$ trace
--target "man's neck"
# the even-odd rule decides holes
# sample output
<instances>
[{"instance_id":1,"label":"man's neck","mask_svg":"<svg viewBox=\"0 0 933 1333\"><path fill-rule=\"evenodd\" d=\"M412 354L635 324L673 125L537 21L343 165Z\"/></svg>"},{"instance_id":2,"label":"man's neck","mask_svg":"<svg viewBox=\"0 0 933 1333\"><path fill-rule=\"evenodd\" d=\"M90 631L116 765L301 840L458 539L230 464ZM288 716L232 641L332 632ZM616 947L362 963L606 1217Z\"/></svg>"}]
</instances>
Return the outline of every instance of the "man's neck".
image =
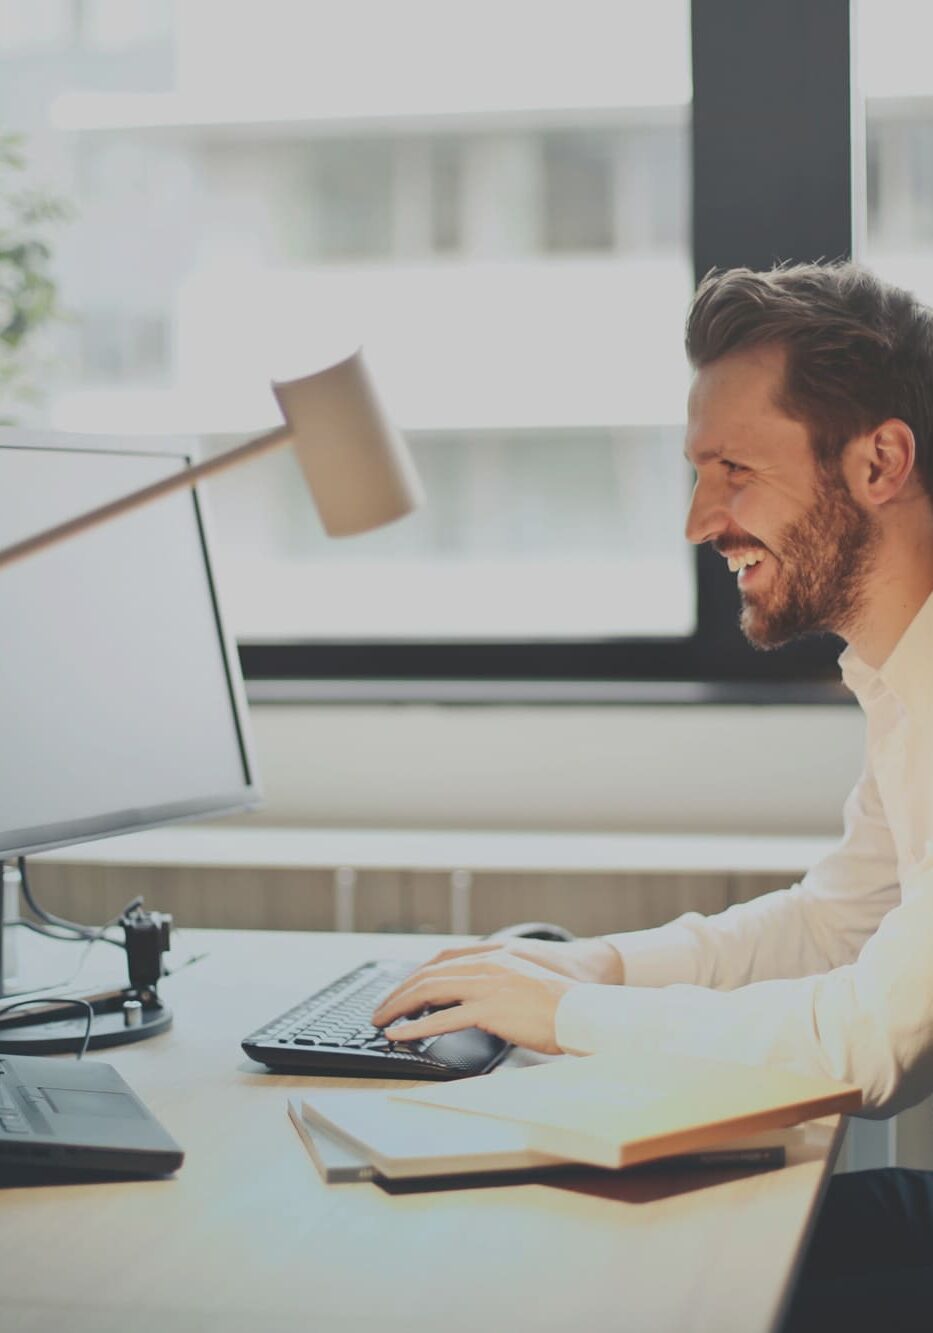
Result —
<instances>
[{"instance_id":1,"label":"man's neck","mask_svg":"<svg viewBox=\"0 0 933 1333\"><path fill-rule=\"evenodd\" d=\"M929 525L916 540L899 542L896 548L883 556L873 577L857 623L850 632L843 630L843 636L868 666L877 669L884 664L921 608L933 592L933 525Z\"/></svg>"}]
</instances>

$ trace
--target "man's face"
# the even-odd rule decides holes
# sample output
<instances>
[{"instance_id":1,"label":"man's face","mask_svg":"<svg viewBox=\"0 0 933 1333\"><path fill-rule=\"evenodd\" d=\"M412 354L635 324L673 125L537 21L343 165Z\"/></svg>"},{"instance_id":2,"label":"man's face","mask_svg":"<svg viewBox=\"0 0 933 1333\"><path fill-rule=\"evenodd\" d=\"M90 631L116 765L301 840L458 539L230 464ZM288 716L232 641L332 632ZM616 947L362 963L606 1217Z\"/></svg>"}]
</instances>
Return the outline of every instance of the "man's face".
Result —
<instances>
[{"instance_id":1,"label":"man's face","mask_svg":"<svg viewBox=\"0 0 933 1333\"><path fill-rule=\"evenodd\" d=\"M876 523L853 499L841 471L827 471L814 461L807 426L786 416L776 404L784 376L784 351L778 347L765 347L729 355L697 372L690 395L685 453L698 475L685 530L693 543L709 541L736 569L742 602L741 628L755 647L773 648L803 634L827 630L846 635L859 620L879 536Z\"/></svg>"}]
</instances>

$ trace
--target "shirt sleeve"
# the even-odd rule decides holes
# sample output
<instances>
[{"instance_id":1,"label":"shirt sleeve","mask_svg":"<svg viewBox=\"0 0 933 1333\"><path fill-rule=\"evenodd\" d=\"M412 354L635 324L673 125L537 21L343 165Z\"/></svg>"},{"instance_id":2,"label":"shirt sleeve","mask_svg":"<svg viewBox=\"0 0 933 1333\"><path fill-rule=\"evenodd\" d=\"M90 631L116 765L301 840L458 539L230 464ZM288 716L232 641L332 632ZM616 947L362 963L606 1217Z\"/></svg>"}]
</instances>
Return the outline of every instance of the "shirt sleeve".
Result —
<instances>
[{"instance_id":1,"label":"shirt sleeve","mask_svg":"<svg viewBox=\"0 0 933 1333\"><path fill-rule=\"evenodd\" d=\"M657 988L579 984L567 992L558 1006L556 1034L561 1049L574 1053L636 1050L643 1047L747 1063L775 1065L806 1074L821 1074L855 1084L862 1089L865 1114L889 1115L922 1099L933 1086L933 845L929 843L923 861L902 884L902 903L888 913L856 961L820 976L764 981L726 992L683 983Z\"/></svg>"},{"instance_id":2,"label":"shirt sleeve","mask_svg":"<svg viewBox=\"0 0 933 1333\"><path fill-rule=\"evenodd\" d=\"M900 901L895 845L884 815L870 762L844 806L844 833L840 844L792 887L764 895L709 917L690 912L661 927L605 937L623 957L626 985L656 987L682 982L725 991L767 979L804 977L853 963L886 914Z\"/></svg>"}]
</instances>

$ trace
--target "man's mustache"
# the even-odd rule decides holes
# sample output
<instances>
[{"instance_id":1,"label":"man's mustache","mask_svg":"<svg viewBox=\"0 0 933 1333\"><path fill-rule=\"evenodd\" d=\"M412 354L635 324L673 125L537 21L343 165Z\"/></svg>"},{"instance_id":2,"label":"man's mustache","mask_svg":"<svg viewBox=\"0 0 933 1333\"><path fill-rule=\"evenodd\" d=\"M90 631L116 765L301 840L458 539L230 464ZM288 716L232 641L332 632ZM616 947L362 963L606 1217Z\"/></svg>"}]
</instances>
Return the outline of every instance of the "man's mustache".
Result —
<instances>
[{"instance_id":1,"label":"man's mustache","mask_svg":"<svg viewBox=\"0 0 933 1333\"><path fill-rule=\"evenodd\" d=\"M753 551L767 552L768 548L761 543L752 538L730 537L723 537L715 540L712 544L717 553L724 557L736 551L748 552Z\"/></svg>"}]
</instances>

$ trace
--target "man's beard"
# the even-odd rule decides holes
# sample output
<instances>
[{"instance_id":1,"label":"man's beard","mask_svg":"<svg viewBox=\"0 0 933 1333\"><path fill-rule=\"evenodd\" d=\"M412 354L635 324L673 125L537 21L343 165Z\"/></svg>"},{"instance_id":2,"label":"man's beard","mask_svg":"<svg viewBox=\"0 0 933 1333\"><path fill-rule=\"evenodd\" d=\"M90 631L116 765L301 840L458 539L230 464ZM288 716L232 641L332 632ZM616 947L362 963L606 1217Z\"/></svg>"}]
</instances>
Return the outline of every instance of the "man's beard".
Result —
<instances>
[{"instance_id":1,"label":"man's beard","mask_svg":"<svg viewBox=\"0 0 933 1333\"><path fill-rule=\"evenodd\" d=\"M824 632L845 633L859 621L864 605L871 563L880 537L876 522L854 502L839 467L820 466L817 473L826 486L810 509L782 532L772 552L778 563L769 576L769 586L760 592L742 593L741 629L752 646L771 650L806 634Z\"/></svg>"}]
</instances>

